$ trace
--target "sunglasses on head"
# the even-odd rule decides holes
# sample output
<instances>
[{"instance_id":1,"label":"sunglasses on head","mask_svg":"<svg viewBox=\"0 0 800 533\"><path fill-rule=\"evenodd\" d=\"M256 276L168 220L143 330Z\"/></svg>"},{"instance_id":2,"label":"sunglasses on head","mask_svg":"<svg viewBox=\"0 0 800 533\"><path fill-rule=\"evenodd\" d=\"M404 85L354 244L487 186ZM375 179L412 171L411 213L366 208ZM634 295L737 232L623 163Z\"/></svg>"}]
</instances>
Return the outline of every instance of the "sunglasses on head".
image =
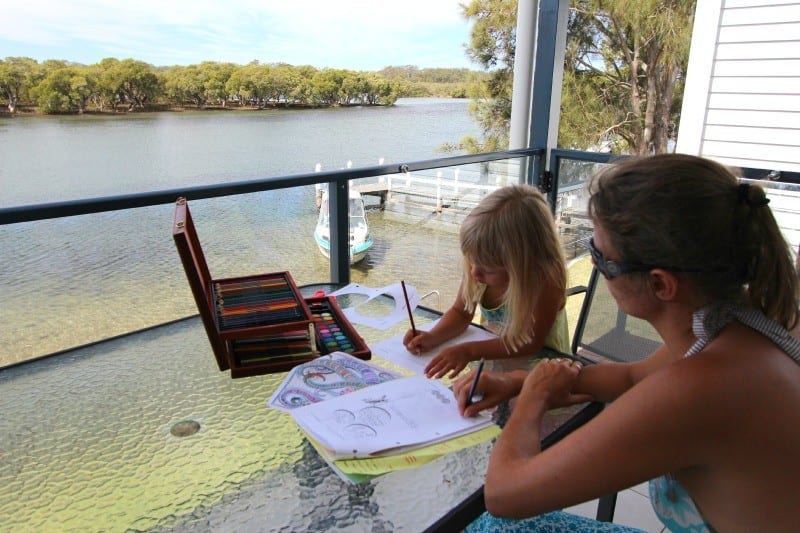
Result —
<instances>
[{"instance_id":1,"label":"sunglasses on head","mask_svg":"<svg viewBox=\"0 0 800 533\"><path fill-rule=\"evenodd\" d=\"M594 239L590 238L587 246L591 255L593 263L600 273L607 279L611 279L628 273L649 271L656 268L664 268L670 270L679 270L675 269L637 263L627 263L610 260L605 259L604 255L596 247L594 243Z\"/></svg>"}]
</instances>

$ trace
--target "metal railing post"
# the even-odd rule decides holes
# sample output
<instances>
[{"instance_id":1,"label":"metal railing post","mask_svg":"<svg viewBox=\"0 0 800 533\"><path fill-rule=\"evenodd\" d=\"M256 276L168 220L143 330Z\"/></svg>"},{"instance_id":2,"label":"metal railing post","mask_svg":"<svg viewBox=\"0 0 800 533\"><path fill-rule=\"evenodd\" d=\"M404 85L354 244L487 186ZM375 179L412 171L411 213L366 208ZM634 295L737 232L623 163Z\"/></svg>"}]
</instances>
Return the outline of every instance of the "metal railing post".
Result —
<instances>
[{"instance_id":1,"label":"metal railing post","mask_svg":"<svg viewBox=\"0 0 800 533\"><path fill-rule=\"evenodd\" d=\"M350 274L349 270L350 260L349 203L349 180L340 178L329 184L330 228L330 281L335 284L348 284L350 280Z\"/></svg>"}]
</instances>

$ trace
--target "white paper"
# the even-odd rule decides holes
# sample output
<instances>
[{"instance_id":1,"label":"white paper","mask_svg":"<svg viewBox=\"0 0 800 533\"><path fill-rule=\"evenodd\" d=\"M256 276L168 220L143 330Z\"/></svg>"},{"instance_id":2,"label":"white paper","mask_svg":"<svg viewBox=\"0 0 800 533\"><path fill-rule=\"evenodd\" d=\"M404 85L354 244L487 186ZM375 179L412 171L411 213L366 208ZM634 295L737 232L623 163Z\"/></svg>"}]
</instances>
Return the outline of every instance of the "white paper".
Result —
<instances>
[{"instance_id":1,"label":"white paper","mask_svg":"<svg viewBox=\"0 0 800 533\"><path fill-rule=\"evenodd\" d=\"M364 361L344 352L334 352L309 362L294 367L273 394L268 403L270 407L284 411L289 411L302 406L318 402L352 392L365 387L400 377L397 373Z\"/></svg>"},{"instance_id":2,"label":"white paper","mask_svg":"<svg viewBox=\"0 0 800 533\"><path fill-rule=\"evenodd\" d=\"M495 334L471 324L461 335L443 343L435 348L420 355L409 352L405 347L403 343L404 334L385 340L370 346L372 353L380 356L417 374L423 374L426 367L434 357L447 347L467 342L490 340L498 338ZM438 320L417 329L428 332L438 321Z\"/></svg>"},{"instance_id":3,"label":"white paper","mask_svg":"<svg viewBox=\"0 0 800 533\"><path fill-rule=\"evenodd\" d=\"M295 409L291 413L298 425L327 449L335 459L372 457L399 453L482 429L491 423L491 416L485 412L473 417L461 417L454 393L439 381L428 379L423 376L414 376L394 380L375 385L341 396Z\"/></svg>"},{"instance_id":4,"label":"white paper","mask_svg":"<svg viewBox=\"0 0 800 533\"><path fill-rule=\"evenodd\" d=\"M403 320L408 320L408 312L401 284L397 283L380 288L370 288L355 283L351 283L343 288L331 293L331 297L346 294L360 294L366 296L366 300L360 302L355 306L342 308L343 314L352 322L382 330L385 330ZM382 295L386 295L394 300L394 307L388 314L378 317L370 317L361 315L357 309L371 300ZM406 283L406 290L412 311L417 307L421 299L415 288Z\"/></svg>"}]
</instances>

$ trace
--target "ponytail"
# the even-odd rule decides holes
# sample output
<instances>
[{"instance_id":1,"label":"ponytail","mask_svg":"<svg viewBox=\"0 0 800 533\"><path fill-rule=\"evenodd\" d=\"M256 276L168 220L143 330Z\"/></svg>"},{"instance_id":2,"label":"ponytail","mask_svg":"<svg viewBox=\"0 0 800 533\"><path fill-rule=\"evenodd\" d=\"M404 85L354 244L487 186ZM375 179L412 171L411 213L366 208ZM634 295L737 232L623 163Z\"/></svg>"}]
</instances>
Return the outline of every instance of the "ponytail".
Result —
<instances>
[{"instance_id":1,"label":"ponytail","mask_svg":"<svg viewBox=\"0 0 800 533\"><path fill-rule=\"evenodd\" d=\"M798 275L792 262L791 252L779 228L771 210L766 208L769 200L760 186L751 186L748 182L738 185L739 209L743 211L744 224L751 227L743 233L752 241L743 245L750 250L750 262L747 274L747 293L750 304L789 329L798 325L798 304L799 292Z\"/></svg>"}]
</instances>

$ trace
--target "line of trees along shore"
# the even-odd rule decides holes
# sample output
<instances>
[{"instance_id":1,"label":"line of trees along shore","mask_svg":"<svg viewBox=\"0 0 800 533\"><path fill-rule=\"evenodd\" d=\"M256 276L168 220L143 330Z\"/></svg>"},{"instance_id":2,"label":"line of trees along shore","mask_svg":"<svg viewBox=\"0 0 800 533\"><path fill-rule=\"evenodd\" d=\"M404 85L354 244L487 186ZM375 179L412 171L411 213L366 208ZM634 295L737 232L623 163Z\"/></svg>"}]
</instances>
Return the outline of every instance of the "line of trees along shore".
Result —
<instances>
[{"instance_id":1,"label":"line of trees along shore","mask_svg":"<svg viewBox=\"0 0 800 533\"><path fill-rule=\"evenodd\" d=\"M12 114L24 109L46 114L80 114L86 112L109 112L179 108L236 107L262 108L271 107L315 107L361 105L391 105L400 97L421 96L466 97L468 84L480 81L483 73L466 69L420 69L414 66L387 67L377 73L340 69L318 69L311 66L295 66L281 63L265 64L255 61L245 65L215 62L184 66L156 67L140 60L107 58L91 66L60 60L37 61L26 57L8 57L0 61L0 99Z\"/></svg>"}]
</instances>

